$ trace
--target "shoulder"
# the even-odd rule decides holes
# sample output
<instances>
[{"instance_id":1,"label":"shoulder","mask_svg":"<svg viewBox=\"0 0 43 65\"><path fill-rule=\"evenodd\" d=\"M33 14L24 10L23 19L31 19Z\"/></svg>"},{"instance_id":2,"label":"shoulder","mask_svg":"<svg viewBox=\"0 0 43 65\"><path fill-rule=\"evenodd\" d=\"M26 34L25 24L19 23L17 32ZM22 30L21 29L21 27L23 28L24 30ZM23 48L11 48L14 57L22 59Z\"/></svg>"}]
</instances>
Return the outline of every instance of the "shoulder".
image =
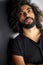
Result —
<instances>
[{"instance_id":1,"label":"shoulder","mask_svg":"<svg viewBox=\"0 0 43 65\"><path fill-rule=\"evenodd\" d=\"M8 44L8 49L10 49L10 50L14 48L19 48L17 47L22 45L21 37L20 34L15 37L10 37Z\"/></svg>"},{"instance_id":2,"label":"shoulder","mask_svg":"<svg viewBox=\"0 0 43 65\"><path fill-rule=\"evenodd\" d=\"M13 37L11 38L15 41L20 41L22 37L21 38L21 34L16 34L15 37Z\"/></svg>"},{"instance_id":3,"label":"shoulder","mask_svg":"<svg viewBox=\"0 0 43 65\"><path fill-rule=\"evenodd\" d=\"M22 42L22 39L21 34L17 33L19 34L14 35L10 37L9 41L10 45L12 43L18 43Z\"/></svg>"}]
</instances>

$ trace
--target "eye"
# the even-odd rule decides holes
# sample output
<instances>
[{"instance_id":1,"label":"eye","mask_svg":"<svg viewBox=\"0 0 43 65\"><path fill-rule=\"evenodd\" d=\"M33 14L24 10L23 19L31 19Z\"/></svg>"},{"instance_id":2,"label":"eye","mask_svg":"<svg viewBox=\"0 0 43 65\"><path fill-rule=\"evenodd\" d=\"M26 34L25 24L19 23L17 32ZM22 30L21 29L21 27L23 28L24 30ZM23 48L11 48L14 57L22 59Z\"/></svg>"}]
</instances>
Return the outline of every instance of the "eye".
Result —
<instances>
[{"instance_id":1,"label":"eye","mask_svg":"<svg viewBox=\"0 0 43 65\"><path fill-rule=\"evenodd\" d=\"M19 12L18 16L19 14L19 16L23 15L23 12Z\"/></svg>"},{"instance_id":2,"label":"eye","mask_svg":"<svg viewBox=\"0 0 43 65\"><path fill-rule=\"evenodd\" d=\"M28 13L33 11L32 10L32 9L28 9Z\"/></svg>"},{"instance_id":3,"label":"eye","mask_svg":"<svg viewBox=\"0 0 43 65\"><path fill-rule=\"evenodd\" d=\"M19 12L19 16L26 16L26 13L24 12Z\"/></svg>"}]
</instances>

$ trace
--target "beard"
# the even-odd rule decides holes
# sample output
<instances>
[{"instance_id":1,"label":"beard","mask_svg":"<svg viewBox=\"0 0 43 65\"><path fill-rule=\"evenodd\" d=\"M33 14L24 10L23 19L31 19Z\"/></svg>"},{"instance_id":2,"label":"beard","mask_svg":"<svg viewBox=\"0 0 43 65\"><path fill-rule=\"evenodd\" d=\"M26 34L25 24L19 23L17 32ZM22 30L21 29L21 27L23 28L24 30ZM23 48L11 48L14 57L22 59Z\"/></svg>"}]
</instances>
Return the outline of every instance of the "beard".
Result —
<instances>
[{"instance_id":1,"label":"beard","mask_svg":"<svg viewBox=\"0 0 43 65\"><path fill-rule=\"evenodd\" d=\"M23 28L29 29L35 26L37 22L36 23L36 19L35 19L28 17L22 22L19 22L20 27ZM33 20L34 21L30 24L31 23L27 24L24 22L28 19L29 19L29 18Z\"/></svg>"}]
</instances>

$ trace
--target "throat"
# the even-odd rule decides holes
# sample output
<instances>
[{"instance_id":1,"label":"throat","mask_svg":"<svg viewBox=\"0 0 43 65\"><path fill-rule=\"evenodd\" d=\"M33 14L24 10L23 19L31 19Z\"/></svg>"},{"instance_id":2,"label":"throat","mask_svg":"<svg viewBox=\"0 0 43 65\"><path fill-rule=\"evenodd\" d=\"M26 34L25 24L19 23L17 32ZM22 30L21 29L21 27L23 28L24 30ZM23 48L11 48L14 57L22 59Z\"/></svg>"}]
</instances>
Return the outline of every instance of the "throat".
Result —
<instances>
[{"instance_id":1,"label":"throat","mask_svg":"<svg viewBox=\"0 0 43 65\"><path fill-rule=\"evenodd\" d=\"M24 33L22 34L24 35L32 40L37 43L39 41L41 34L41 33L39 29L35 29Z\"/></svg>"}]
</instances>

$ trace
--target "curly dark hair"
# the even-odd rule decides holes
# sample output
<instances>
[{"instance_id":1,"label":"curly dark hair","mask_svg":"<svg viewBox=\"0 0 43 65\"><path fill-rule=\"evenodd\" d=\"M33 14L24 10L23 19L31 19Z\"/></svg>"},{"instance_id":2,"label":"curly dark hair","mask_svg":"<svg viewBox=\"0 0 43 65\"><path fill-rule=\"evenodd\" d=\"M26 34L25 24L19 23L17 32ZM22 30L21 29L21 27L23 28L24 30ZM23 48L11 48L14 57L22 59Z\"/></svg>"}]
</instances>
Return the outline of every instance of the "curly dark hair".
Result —
<instances>
[{"instance_id":1,"label":"curly dark hair","mask_svg":"<svg viewBox=\"0 0 43 65\"><path fill-rule=\"evenodd\" d=\"M27 2L29 1L21 0L15 3L14 0L12 2L11 0L8 4L8 11L7 9L8 13L8 22L14 33L15 32L21 32L22 29L21 28L19 25L17 17L17 15L21 6L26 4L31 6L32 9L35 15L37 21L38 21L36 25L37 27L37 28L41 29L42 27L43 26L39 23L41 22L43 17L43 13L39 8L38 6L33 3Z\"/></svg>"}]
</instances>

